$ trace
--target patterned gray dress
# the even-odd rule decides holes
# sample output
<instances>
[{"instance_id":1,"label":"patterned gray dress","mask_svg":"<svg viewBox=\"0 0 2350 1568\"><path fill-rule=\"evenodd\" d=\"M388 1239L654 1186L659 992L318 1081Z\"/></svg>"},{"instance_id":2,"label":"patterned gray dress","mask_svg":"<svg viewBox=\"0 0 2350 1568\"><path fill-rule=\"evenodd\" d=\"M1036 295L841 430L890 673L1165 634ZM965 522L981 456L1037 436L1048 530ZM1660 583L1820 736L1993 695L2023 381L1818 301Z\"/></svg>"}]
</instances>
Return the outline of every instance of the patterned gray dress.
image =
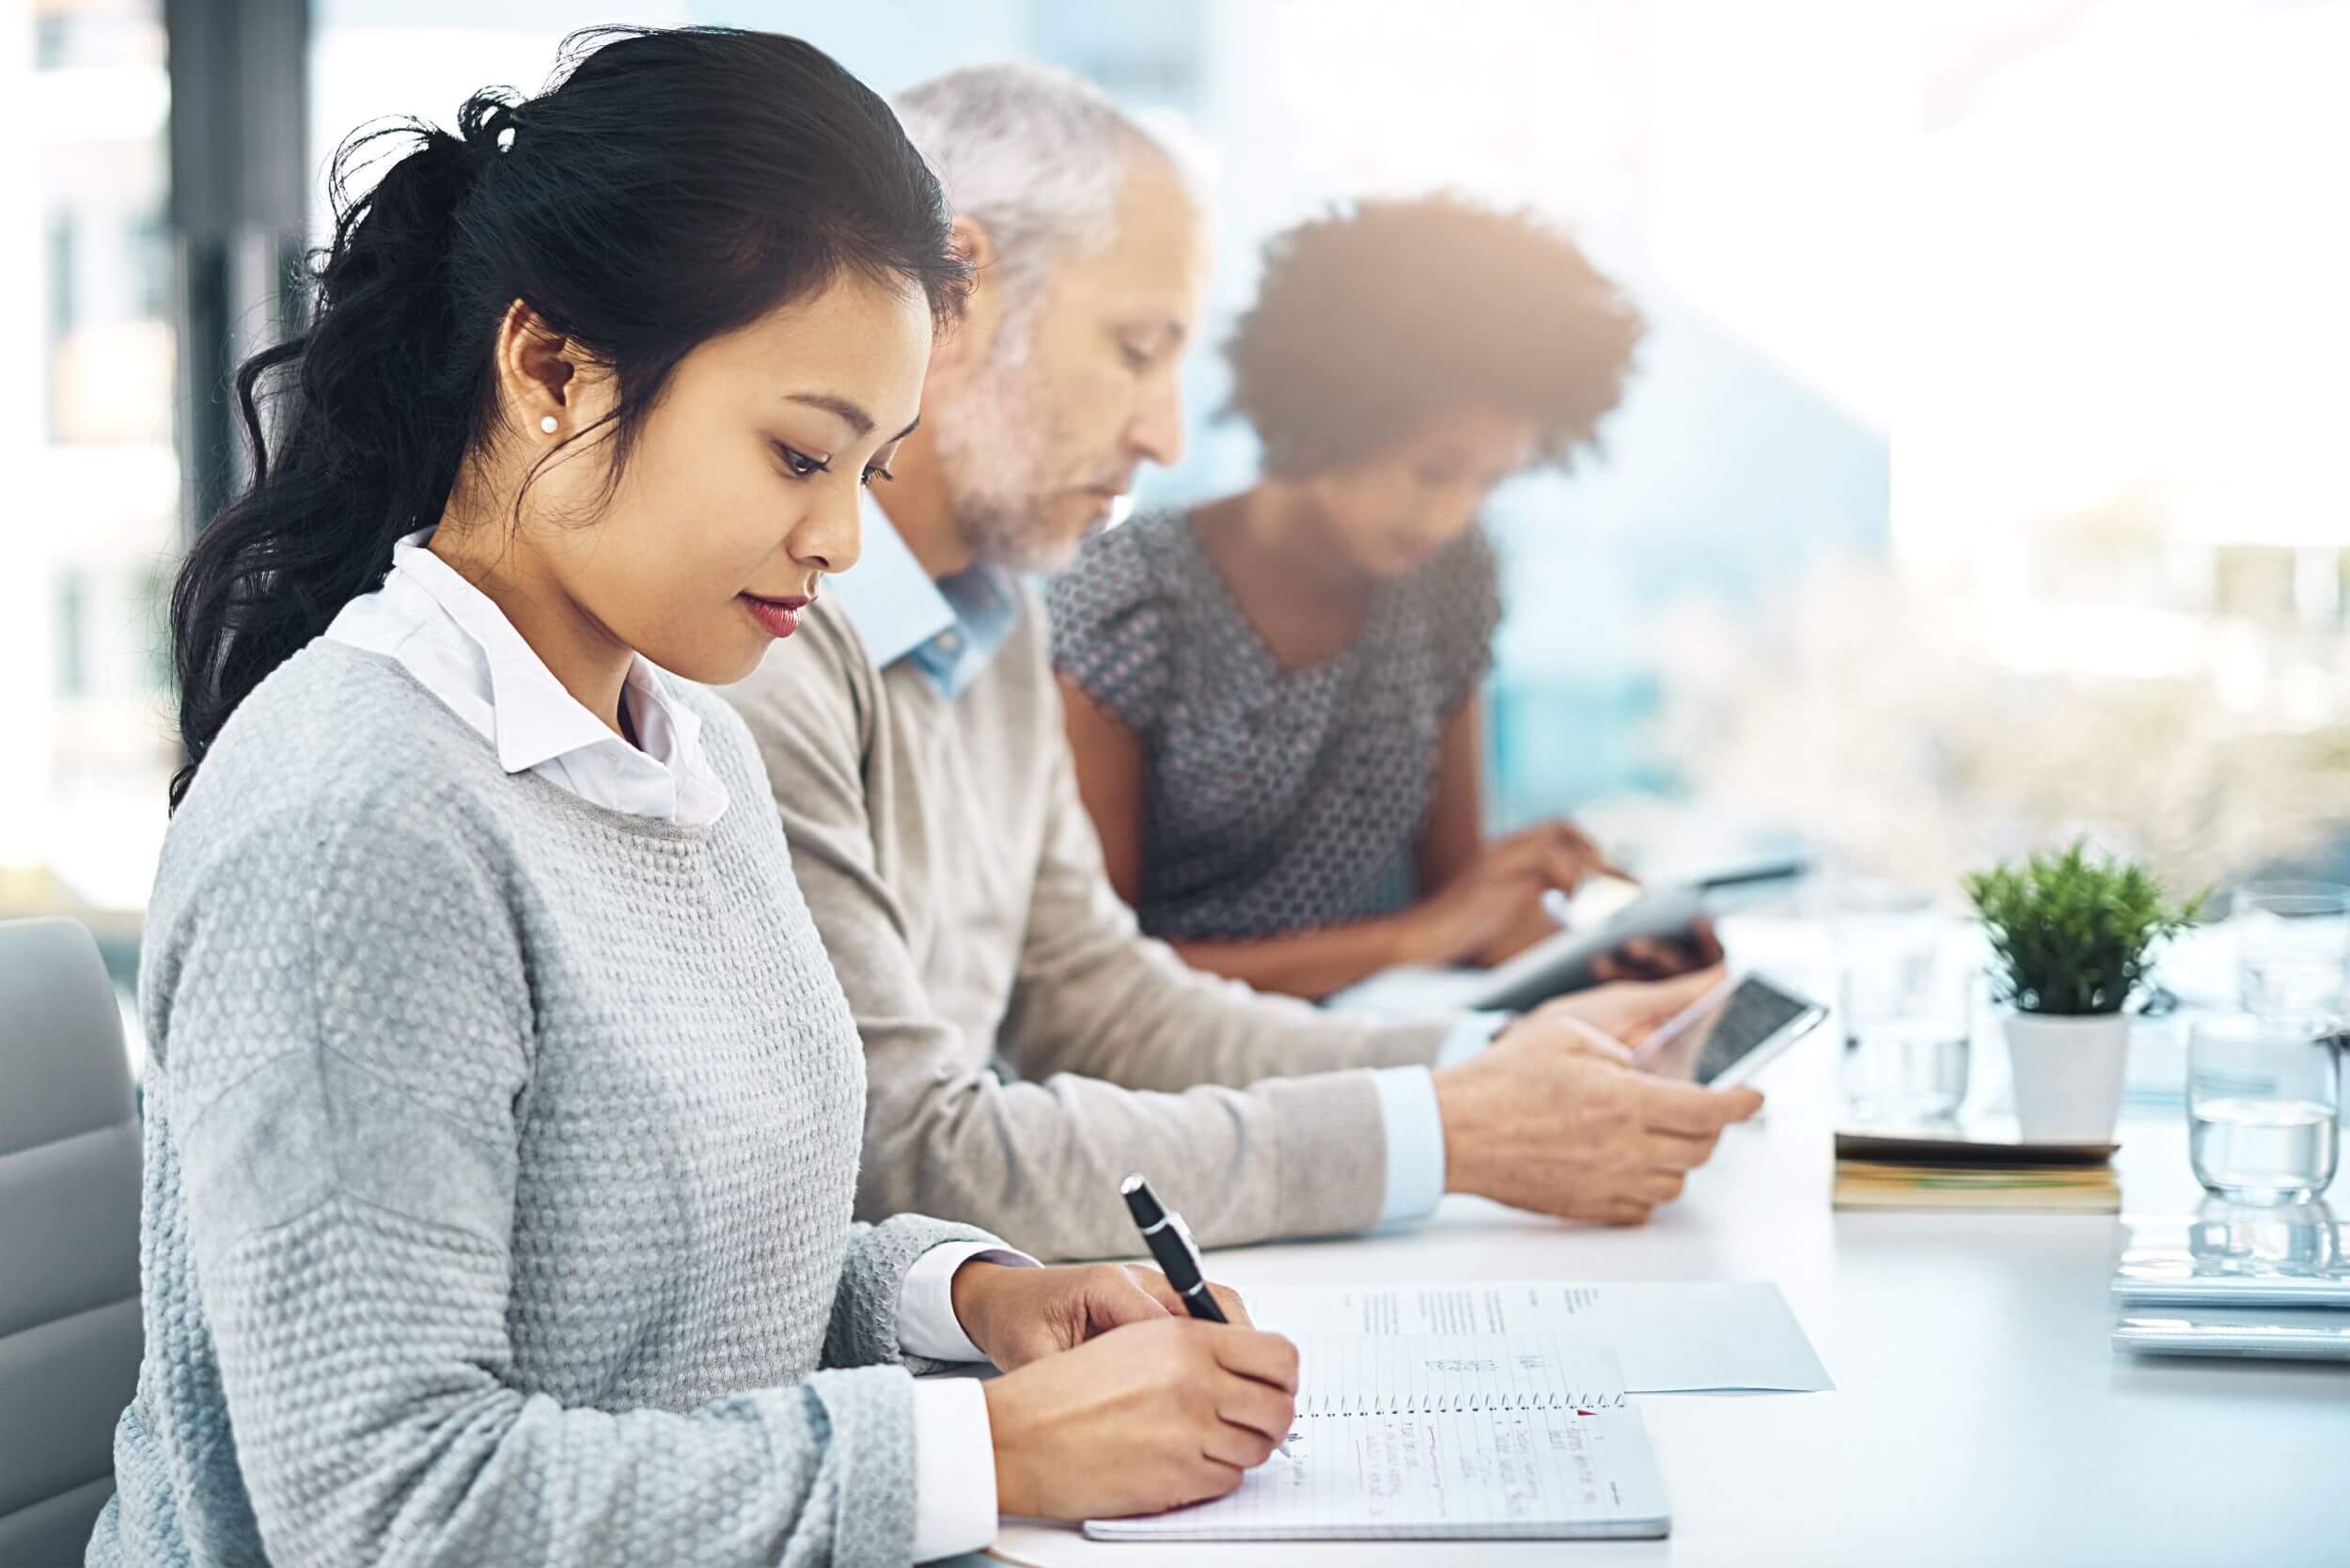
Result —
<instances>
[{"instance_id":1,"label":"patterned gray dress","mask_svg":"<svg viewBox=\"0 0 2350 1568\"><path fill-rule=\"evenodd\" d=\"M1414 573L1380 586L1355 643L1331 659L1304 668L1286 668L1249 622L1201 544L1189 513L1143 516L1096 538L1049 589L1055 663L1063 674L1138 738L1148 758L1139 921L1149 933L1172 940L1250 939L1388 914L1412 902L1414 846L1433 801L1440 731L1487 671L1499 608L1495 557L1480 528L1473 528Z\"/></svg>"}]
</instances>

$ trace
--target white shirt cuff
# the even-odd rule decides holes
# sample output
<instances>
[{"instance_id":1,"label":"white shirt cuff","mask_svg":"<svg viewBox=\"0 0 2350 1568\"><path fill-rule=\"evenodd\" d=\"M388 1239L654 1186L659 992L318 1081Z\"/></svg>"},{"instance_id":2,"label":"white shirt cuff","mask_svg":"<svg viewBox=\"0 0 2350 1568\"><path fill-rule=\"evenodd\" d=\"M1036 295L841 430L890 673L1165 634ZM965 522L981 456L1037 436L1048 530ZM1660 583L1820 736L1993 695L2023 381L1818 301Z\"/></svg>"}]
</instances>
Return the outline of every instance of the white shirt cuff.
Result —
<instances>
[{"instance_id":1,"label":"white shirt cuff","mask_svg":"<svg viewBox=\"0 0 2350 1568\"><path fill-rule=\"evenodd\" d=\"M916 1563L983 1549L995 1538L997 1499L992 1450L992 1435L981 1380L969 1376L948 1375L914 1382L915 1518L911 1558Z\"/></svg>"},{"instance_id":2,"label":"white shirt cuff","mask_svg":"<svg viewBox=\"0 0 2350 1568\"><path fill-rule=\"evenodd\" d=\"M973 1258L1011 1266L1041 1267L1036 1259L994 1241L944 1243L927 1249L909 1269L901 1288L898 1322L898 1340L902 1352L936 1360L984 1363L988 1358L970 1339L953 1310L951 1287L955 1272Z\"/></svg>"},{"instance_id":3,"label":"white shirt cuff","mask_svg":"<svg viewBox=\"0 0 2350 1568\"><path fill-rule=\"evenodd\" d=\"M1443 1196L1446 1161L1443 1127L1431 1071L1420 1066L1380 1070L1373 1074L1384 1126L1386 1148L1386 1180L1379 1223L1383 1226L1418 1220L1433 1213Z\"/></svg>"}]
</instances>

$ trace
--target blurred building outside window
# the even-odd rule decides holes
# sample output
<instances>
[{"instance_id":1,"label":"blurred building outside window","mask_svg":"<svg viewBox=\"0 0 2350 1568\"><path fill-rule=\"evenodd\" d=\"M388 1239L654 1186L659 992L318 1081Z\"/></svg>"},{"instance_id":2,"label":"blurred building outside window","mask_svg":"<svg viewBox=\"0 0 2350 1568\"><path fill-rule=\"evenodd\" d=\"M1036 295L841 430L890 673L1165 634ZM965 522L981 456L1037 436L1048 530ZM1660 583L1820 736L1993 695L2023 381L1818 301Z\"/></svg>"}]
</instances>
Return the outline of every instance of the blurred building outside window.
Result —
<instances>
[{"instance_id":1,"label":"blurred building outside window","mask_svg":"<svg viewBox=\"0 0 2350 1568\"><path fill-rule=\"evenodd\" d=\"M80 916L97 931L119 979L127 980L164 822L164 787L177 760L169 723L160 585L175 549L179 472L172 443L173 337L170 325L164 130L169 98L158 0L21 0L0 14L0 198L10 217L0 232L0 324L11 373L0 397L0 449L14 493L0 517L0 917L57 910Z\"/></svg>"},{"instance_id":2,"label":"blurred building outside window","mask_svg":"<svg viewBox=\"0 0 2350 1568\"><path fill-rule=\"evenodd\" d=\"M1889 220L1904 233L1889 554L1825 570L1763 616L1742 622L1684 604L1659 637L1659 752L1674 760L1692 809L1739 813L1840 853L1846 862L1945 890L1959 868L2077 832L2152 859L2183 887L2279 866L2350 881L2350 480L2335 459L2350 412L2350 211L2337 194L2350 186L2350 6L2336 4L2002 3L1931 9L1917 149Z\"/></svg>"}]
</instances>

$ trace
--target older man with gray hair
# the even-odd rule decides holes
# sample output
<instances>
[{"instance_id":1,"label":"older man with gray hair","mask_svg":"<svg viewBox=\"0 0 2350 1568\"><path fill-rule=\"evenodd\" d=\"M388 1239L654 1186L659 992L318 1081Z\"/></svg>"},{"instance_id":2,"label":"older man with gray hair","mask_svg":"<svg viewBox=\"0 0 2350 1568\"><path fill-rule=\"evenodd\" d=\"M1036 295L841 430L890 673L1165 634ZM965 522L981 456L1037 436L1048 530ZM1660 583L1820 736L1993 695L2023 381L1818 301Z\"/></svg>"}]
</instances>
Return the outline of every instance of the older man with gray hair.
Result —
<instances>
[{"instance_id":1,"label":"older man with gray hair","mask_svg":"<svg viewBox=\"0 0 2350 1568\"><path fill-rule=\"evenodd\" d=\"M1713 1092L1631 1071L1623 1049L1705 988L1710 977L1605 988L1508 1024L1486 1017L1386 1026L1330 1014L1192 971L1138 931L1109 885L1067 752L1040 603L1021 574L1058 569L1112 513L1142 462L1174 463L1182 444L1179 365L1197 323L1209 257L1204 201L1183 156L1082 82L1033 67L961 70L908 91L896 107L942 180L978 279L964 323L933 354L921 427L875 475L860 562L751 679L727 692L759 738L803 888L854 1013L868 1054L867 1137L856 1194L861 1218L912 1210L976 1223L1041 1256L1104 1256L1140 1250L1117 1192L1122 1175L1140 1170L1209 1246L1351 1231L1425 1215L1448 1189L1564 1215L1628 1224L1673 1196L1725 1126L1760 1105L1750 1090Z\"/></svg>"}]
</instances>

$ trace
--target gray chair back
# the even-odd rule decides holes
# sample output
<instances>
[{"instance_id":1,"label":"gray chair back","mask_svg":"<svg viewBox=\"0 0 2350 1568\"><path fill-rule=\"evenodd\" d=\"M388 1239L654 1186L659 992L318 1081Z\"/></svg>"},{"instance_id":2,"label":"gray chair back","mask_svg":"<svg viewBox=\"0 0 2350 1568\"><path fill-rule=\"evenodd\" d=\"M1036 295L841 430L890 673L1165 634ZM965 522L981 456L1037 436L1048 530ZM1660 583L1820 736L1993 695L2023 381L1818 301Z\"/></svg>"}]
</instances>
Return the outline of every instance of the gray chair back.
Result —
<instances>
[{"instance_id":1,"label":"gray chair back","mask_svg":"<svg viewBox=\"0 0 2350 1568\"><path fill-rule=\"evenodd\" d=\"M71 919L0 921L0 1565L79 1564L97 1515L114 1490L112 1438L118 1419L134 1392L142 1350L139 1290L140 1141L118 1004L93 937Z\"/></svg>"}]
</instances>

